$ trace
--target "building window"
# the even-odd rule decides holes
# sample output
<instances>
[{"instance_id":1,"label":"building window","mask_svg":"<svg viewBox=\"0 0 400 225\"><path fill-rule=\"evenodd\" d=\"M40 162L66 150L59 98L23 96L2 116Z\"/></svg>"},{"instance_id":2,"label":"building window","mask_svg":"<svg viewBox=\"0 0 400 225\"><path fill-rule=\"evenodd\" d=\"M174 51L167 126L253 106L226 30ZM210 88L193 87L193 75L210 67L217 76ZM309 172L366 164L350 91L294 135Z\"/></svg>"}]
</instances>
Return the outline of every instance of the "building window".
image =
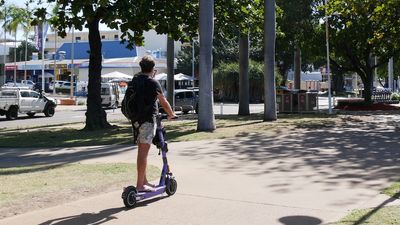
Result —
<instances>
[{"instance_id":1,"label":"building window","mask_svg":"<svg viewBox=\"0 0 400 225\"><path fill-rule=\"evenodd\" d=\"M45 41L48 42L49 40L47 37Z\"/></svg>"},{"instance_id":2,"label":"building window","mask_svg":"<svg viewBox=\"0 0 400 225\"><path fill-rule=\"evenodd\" d=\"M102 34L101 39L105 39L105 35L103 35Z\"/></svg>"},{"instance_id":3,"label":"building window","mask_svg":"<svg viewBox=\"0 0 400 225\"><path fill-rule=\"evenodd\" d=\"M75 39L76 41L80 41L81 39L81 37L76 37Z\"/></svg>"},{"instance_id":4,"label":"building window","mask_svg":"<svg viewBox=\"0 0 400 225\"><path fill-rule=\"evenodd\" d=\"M119 39L119 36L118 35L114 35L114 39L117 40Z\"/></svg>"}]
</instances>

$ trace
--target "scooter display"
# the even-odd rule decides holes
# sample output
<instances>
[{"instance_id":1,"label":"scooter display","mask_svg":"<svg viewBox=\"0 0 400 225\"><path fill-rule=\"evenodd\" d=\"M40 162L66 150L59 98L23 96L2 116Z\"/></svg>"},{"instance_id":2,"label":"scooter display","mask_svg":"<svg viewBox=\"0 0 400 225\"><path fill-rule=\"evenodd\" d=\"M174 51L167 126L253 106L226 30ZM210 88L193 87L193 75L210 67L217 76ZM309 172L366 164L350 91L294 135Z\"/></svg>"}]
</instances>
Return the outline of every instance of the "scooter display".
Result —
<instances>
[{"instance_id":1,"label":"scooter display","mask_svg":"<svg viewBox=\"0 0 400 225\"><path fill-rule=\"evenodd\" d=\"M162 120L168 117L165 115L158 115L156 119L157 119L157 125L156 134L153 142L159 150L159 156L161 152L163 162L163 166L159 182L159 184L154 188L155 190L151 192L143 192L137 191L135 186L131 186L125 187L121 196L123 200L124 204L127 208L131 208L135 207L137 203L156 196L161 195L165 192L169 196L174 195L177 189L177 182L170 171L167 159L168 146L166 141L165 130L161 122Z\"/></svg>"}]
</instances>

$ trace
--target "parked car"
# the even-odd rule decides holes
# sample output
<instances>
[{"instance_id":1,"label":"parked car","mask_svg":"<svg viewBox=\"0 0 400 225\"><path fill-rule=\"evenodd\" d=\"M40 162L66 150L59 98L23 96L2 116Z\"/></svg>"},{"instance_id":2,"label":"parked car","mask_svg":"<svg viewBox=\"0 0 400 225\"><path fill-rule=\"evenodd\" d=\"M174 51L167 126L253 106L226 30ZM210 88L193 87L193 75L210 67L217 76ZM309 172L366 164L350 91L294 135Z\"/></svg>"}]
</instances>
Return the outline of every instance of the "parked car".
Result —
<instances>
[{"instance_id":1,"label":"parked car","mask_svg":"<svg viewBox=\"0 0 400 225\"><path fill-rule=\"evenodd\" d=\"M17 83L12 82L8 82L2 87L26 87L30 89L34 89L35 85L35 83L33 81L29 80L22 80L19 82L15 82Z\"/></svg>"},{"instance_id":2,"label":"parked car","mask_svg":"<svg viewBox=\"0 0 400 225\"><path fill-rule=\"evenodd\" d=\"M27 86L31 89L33 89L35 85L35 83L33 81L29 80L21 80L21 82L19 83L23 84Z\"/></svg>"},{"instance_id":3,"label":"parked car","mask_svg":"<svg viewBox=\"0 0 400 225\"><path fill-rule=\"evenodd\" d=\"M177 89L174 91L175 101L175 110L182 111L182 113L186 114L194 110L197 114L198 112L199 107L198 105L199 93L198 89ZM163 108L160 108L160 111L163 112ZM163 93L166 94L166 92Z\"/></svg>"},{"instance_id":4,"label":"parked car","mask_svg":"<svg viewBox=\"0 0 400 225\"><path fill-rule=\"evenodd\" d=\"M42 90L42 84L43 83L39 82L37 83L36 83L33 89L34 90L38 92L41 92ZM49 83L45 82L44 87L44 91L46 92L50 92L49 85Z\"/></svg>"},{"instance_id":5,"label":"parked car","mask_svg":"<svg viewBox=\"0 0 400 225\"><path fill-rule=\"evenodd\" d=\"M49 85L49 90L53 91L54 89L55 87L56 89L61 87L63 83L68 82L66 81L54 80L56 81L51 81Z\"/></svg>"},{"instance_id":6,"label":"parked car","mask_svg":"<svg viewBox=\"0 0 400 225\"><path fill-rule=\"evenodd\" d=\"M7 119L12 120L17 119L19 113L23 114L27 114L29 117L33 117L36 113L44 113L46 117L51 117L54 115L57 104L55 99L47 97L41 93L24 88L12 87L5 87L0 89L0 114L1 116L5 115Z\"/></svg>"},{"instance_id":7,"label":"parked car","mask_svg":"<svg viewBox=\"0 0 400 225\"><path fill-rule=\"evenodd\" d=\"M59 88L62 89L70 89L71 87L71 82L65 81L64 83L63 81ZM73 84L75 89L76 86L76 83Z\"/></svg>"},{"instance_id":8,"label":"parked car","mask_svg":"<svg viewBox=\"0 0 400 225\"><path fill-rule=\"evenodd\" d=\"M101 93L102 105L103 107L116 108L120 107L126 91L126 85L121 85L120 83L116 82L109 82L107 83L102 83L101 86Z\"/></svg>"}]
</instances>

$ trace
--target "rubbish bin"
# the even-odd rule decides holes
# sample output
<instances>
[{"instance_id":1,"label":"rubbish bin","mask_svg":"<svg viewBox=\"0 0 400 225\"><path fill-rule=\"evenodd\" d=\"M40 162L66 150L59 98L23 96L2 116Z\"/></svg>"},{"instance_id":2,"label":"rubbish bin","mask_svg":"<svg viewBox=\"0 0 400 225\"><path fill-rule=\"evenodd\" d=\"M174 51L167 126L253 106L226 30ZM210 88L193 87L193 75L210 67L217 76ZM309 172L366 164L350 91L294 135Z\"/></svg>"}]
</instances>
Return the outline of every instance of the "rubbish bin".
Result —
<instances>
[{"instance_id":1,"label":"rubbish bin","mask_svg":"<svg viewBox=\"0 0 400 225\"><path fill-rule=\"evenodd\" d=\"M318 93L307 93L307 108L306 110L310 112L315 111L317 110L318 98Z\"/></svg>"},{"instance_id":2,"label":"rubbish bin","mask_svg":"<svg viewBox=\"0 0 400 225\"><path fill-rule=\"evenodd\" d=\"M307 110L307 94L305 93L300 93L296 96L298 96L298 112L306 112Z\"/></svg>"}]
</instances>

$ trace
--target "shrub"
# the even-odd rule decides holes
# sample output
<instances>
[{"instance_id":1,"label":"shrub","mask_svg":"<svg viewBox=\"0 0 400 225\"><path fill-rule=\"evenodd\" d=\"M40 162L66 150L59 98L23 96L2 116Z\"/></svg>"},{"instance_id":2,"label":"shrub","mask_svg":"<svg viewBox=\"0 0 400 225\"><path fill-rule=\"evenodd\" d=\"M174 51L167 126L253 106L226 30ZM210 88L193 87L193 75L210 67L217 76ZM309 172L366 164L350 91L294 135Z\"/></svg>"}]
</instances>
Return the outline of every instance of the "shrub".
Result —
<instances>
[{"instance_id":1,"label":"shrub","mask_svg":"<svg viewBox=\"0 0 400 225\"><path fill-rule=\"evenodd\" d=\"M399 92L395 92L391 94L390 98L391 100L395 100L400 101L400 93Z\"/></svg>"},{"instance_id":2,"label":"shrub","mask_svg":"<svg viewBox=\"0 0 400 225\"><path fill-rule=\"evenodd\" d=\"M214 85L215 89L220 93L216 96L217 100L222 98L226 101L233 101L237 102L239 98L239 63L221 63L218 68L214 69ZM264 65L262 62L250 61L249 68L249 88L250 92L249 94L251 102L263 101L264 83ZM281 83L282 77L276 68L276 78L275 82L277 86Z\"/></svg>"}]
</instances>

